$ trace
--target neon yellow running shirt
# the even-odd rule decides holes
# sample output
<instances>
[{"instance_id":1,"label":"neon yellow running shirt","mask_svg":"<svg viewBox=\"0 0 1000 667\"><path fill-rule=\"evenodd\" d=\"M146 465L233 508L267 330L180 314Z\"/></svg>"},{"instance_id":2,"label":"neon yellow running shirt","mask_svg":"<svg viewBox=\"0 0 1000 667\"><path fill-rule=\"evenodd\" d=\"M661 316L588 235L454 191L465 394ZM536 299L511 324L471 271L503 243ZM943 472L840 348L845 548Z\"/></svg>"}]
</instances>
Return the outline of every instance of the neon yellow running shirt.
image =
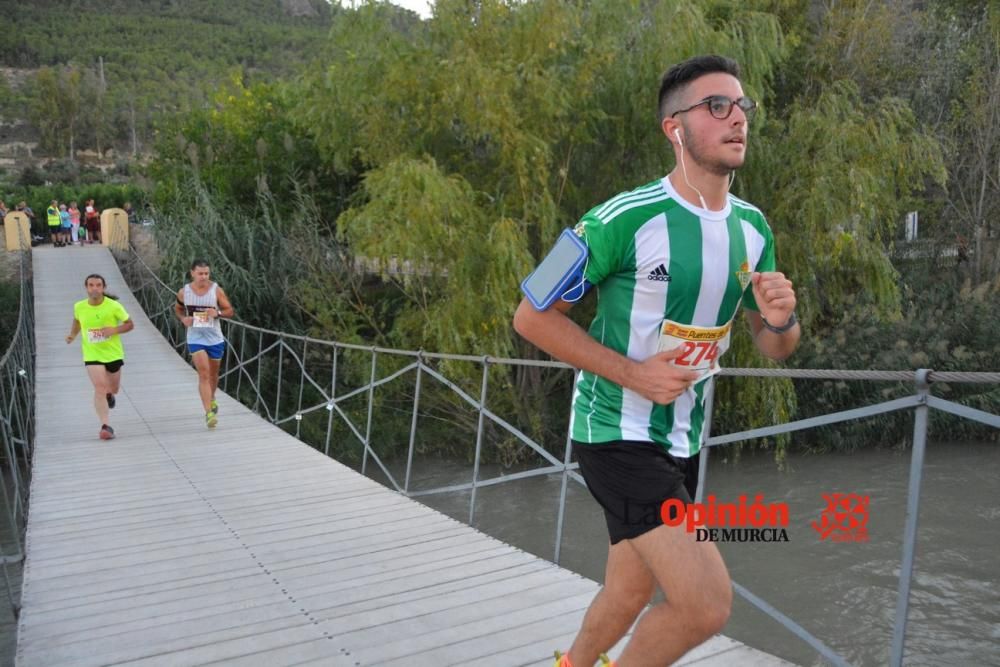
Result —
<instances>
[{"instance_id":1,"label":"neon yellow running shirt","mask_svg":"<svg viewBox=\"0 0 1000 667\"><path fill-rule=\"evenodd\" d=\"M74 318L79 322L81 330L81 346L84 360L105 363L124 359L124 349L119 335L115 334L106 339L99 334L101 328L114 327L129 319L128 313L118 301L105 297L100 305L95 306L90 304L88 300L77 301L74 305Z\"/></svg>"}]
</instances>

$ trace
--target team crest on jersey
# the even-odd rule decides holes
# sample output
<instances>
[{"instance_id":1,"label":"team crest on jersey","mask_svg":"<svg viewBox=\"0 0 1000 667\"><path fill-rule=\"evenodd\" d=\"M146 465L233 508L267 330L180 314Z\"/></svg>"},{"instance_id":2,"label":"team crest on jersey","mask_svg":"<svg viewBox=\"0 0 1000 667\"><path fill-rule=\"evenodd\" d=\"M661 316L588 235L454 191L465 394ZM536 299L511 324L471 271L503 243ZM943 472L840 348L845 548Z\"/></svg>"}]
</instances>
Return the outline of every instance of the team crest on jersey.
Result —
<instances>
[{"instance_id":1,"label":"team crest on jersey","mask_svg":"<svg viewBox=\"0 0 1000 667\"><path fill-rule=\"evenodd\" d=\"M741 290L745 290L751 281L751 270L748 261L745 259L741 265L739 270L734 273L741 286Z\"/></svg>"},{"instance_id":2,"label":"team crest on jersey","mask_svg":"<svg viewBox=\"0 0 1000 667\"><path fill-rule=\"evenodd\" d=\"M583 221L579 221L573 230L575 234L579 237L584 237L585 233L585 224Z\"/></svg>"}]
</instances>

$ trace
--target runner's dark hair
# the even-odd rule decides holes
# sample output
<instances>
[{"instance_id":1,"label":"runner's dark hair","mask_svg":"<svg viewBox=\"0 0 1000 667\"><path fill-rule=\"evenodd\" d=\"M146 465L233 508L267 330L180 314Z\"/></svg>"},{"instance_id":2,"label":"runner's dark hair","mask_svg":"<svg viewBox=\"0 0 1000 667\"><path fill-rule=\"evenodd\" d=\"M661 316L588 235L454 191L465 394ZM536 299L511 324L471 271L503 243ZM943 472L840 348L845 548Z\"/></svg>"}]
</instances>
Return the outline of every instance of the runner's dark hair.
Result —
<instances>
[{"instance_id":1,"label":"runner's dark hair","mask_svg":"<svg viewBox=\"0 0 1000 667\"><path fill-rule=\"evenodd\" d=\"M102 285L106 290L107 284L106 279L100 274L93 273L88 275L84 280L84 286L86 289L87 283L90 279L101 279ZM118 301L119 299L118 297L105 291L104 296L107 298Z\"/></svg>"}]
</instances>

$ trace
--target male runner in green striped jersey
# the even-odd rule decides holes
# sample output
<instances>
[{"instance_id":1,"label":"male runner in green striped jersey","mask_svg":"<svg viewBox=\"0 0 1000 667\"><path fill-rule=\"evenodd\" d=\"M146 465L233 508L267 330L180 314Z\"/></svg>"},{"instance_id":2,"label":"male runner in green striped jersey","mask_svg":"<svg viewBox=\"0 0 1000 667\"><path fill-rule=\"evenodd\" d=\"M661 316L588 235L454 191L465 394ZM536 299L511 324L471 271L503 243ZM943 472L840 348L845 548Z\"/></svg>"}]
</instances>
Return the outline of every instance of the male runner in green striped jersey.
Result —
<instances>
[{"instance_id":1,"label":"male runner in green striped jersey","mask_svg":"<svg viewBox=\"0 0 1000 667\"><path fill-rule=\"evenodd\" d=\"M719 552L712 542L697 542L684 526L668 527L659 519L659 506L669 498L692 502L697 484L697 453L703 441L704 400L730 340L732 322L742 306L757 348L768 358L783 359L794 351L801 333L794 315L796 300L792 283L776 269L773 235L760 210L728 193L732 173L744 164L748 126L756 104L743 94L737 63L720 56L699 56L671 67L660 82L659 109L660 127L672 145L678 165L668 176L611 199L585 214L575 229L589 249L584 279L598 291L597 313L588 334L564 315L571 305L564 300L541 312L523 300L513 320L518 332L543 350L581 370L576 380L571 428L574 449L589 490L603 507L611 539L604 587L592 603L569 653L556 660L560 667L589 667L626 633L659 585L667 598L644 614L618 661L619 667L669 664L723 628L731 609L731 582Z\"/></svg>"}]
</instances>

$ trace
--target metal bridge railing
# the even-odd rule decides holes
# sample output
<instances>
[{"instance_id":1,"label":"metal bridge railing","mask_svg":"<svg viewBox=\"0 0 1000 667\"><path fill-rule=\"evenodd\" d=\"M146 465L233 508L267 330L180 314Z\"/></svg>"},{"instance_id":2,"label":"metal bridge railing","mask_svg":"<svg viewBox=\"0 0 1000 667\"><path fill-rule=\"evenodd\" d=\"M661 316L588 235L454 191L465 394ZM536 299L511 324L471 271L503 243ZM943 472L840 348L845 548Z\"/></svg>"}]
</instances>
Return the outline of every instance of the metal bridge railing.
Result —
<instances>
[{"instance_id":1,"label":"metal bridge railing","mask_svg":"<svg viewBox=\"0 0 1000 667\"><path fill-rule=\"evenodd\" d=\"M24 560L24 539L27 520L31 465L35 428L34 398L35 368L35 336L30 241L24 238L18 252L19 302L17 319L11 334L11 342L0 360L0 438L2 445L0 452L0 493L5 524L0 531L0 559L9 603L15 618L19 615L20 607L20 568Z\"/></svg>"},{"instance_id":2,"label":"metal bridge railing","mask_svg":"<svg viewBox=\"0 0 1000 667\"><path fill-rule=\"evenodd\" d=\"M474 520L478 489L527 478L558 474L562 475L554 542L554 562L559 563L569 480L585 484L572 459L572 444L567 435L562 461L508 421L487 407L492 366L530 366L575 372L563 363L392 349L322 340L265 329L235 320L226 320L227 352L221 378L223 389L242 396L248 386L253 400L244 401L261 416L278 425L295 425L294 434L299 438L301 420L310 413L328 411L324 451L328 456L334 420L341 420L362 447L362 473L372 460L396 491L411 498L462 491L470 491L469 522ZM931 396L932 381L956 383L1000 383L1000 373L939 373L924 369L916 371L854 371L759 369L723 369L719 375L854 381L871 380L915 383L914 395L770 427L708 437L701 451L699 463L699 502L707 480L707 464L711 448L736 442L762 438L904 410L914 410L914 434L900 574L890 664L899 667L902 663L912 577L924 455L926 448L928 411L933 408L1000 429L1000 416ZM435 382L449 389L477 414L472 476L470 482L413 491L410 487L422 392L426 382ZM412 374L414 382L406 465L403 480L397 479L371 446L375 389ZM116 253L124 276L145 310L171 344L183 354L184 330L173 315L176 291L162 282L133 249ZM489 422L534 451L547 465L508 475L479 479L484 443L484 427ZM737 593L803 640L833 665L845 666L847 661L804 628L740 584L732 582ZM368 382L338 395L338 359L349 350L370 355ZM477 397L433 365L444 362L466 362L481 365L482 374ZM269 355L277 357L273 405L262 398L262 361ZM308 369L307 354L316 355L319 350L331 355L330 378L316 378ZM366 395L365 423L358 422L342 407L345 401ZM289 396L282 402L282 390L293 386L298 398L288 410ZM302 404L306 385L321 399L309 405ZM379 376L379 360L393 359L392 369L383 377ZM710 431L712 398L710 391L705 433ZM297 378L283 374L289 365Z\"/></svg>"}]
</instances>

